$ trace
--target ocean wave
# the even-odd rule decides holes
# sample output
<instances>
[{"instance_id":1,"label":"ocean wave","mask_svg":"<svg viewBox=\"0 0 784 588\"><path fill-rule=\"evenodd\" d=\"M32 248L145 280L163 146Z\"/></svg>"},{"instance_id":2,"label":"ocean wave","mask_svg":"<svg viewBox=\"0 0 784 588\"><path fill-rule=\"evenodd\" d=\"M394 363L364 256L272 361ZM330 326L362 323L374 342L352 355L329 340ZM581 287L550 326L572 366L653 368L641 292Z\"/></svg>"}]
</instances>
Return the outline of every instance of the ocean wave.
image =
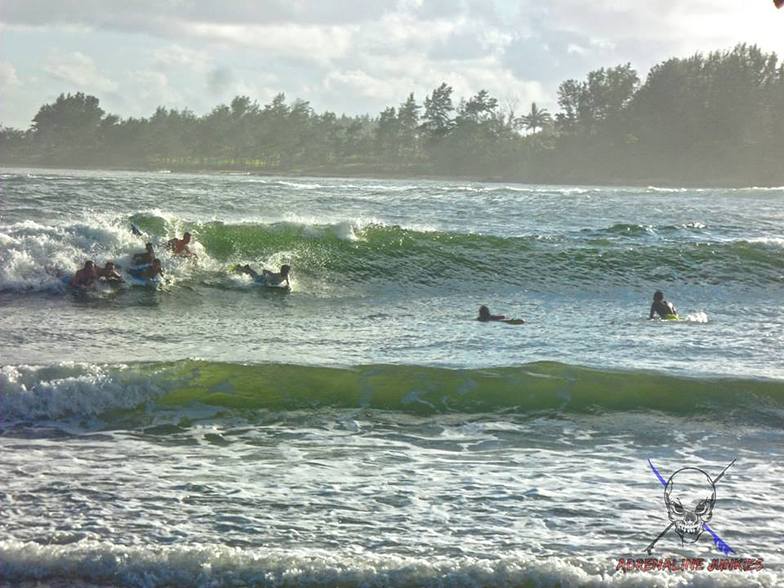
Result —
<instances>
[{"instance_id":1,"label":"ocean wave","mask_svg":"<svg viewBox=\"0 0 784 588\"><path fill-rule=\"evenodd\" d=\"M293 265L295 273L322 283L351 285L381 283L397 288L450 285L455 288L475 288L477 284L562 289L572 287L633 286L649 288L652 283L702 284L738 283L756 286L784 283L784 265L780 239L755 237L744 240L712 241L703 224L696 222L679 225L653 226L621 223L604 228L548 236L534 235L508 237L386 225L370 219L319 224L313 219L288 222L255 222L189 221L157 210L125 217L96 217L92 223L84 220L47 225L29 221L0 226L0 290L23 291L61 288L58 276L76 271L87 258L129 265L132 253L140 251L145 240L151 240L160 251L167 240L188 230L195 236L192 247L199 256L198 264L184 264L163 254L164 270L172 284L187 282L213 282L225 278L227 266L236 262L271 268L285 262ZM143 230L143 238L132 235L129 229L132 222Z\"/></svg>"},{"instance_id":2,"label":"ocean wave","mask_svg":"<svg viewBox=\"0 0 784 588\"><path fill-rule=\"evenodd\" d=\"M726 587L774 586L782 580L780 572L766 571L752 574L740 572L684 572L676 574L630 573L614 572L612 559L581 561L576 558L539 558L529 553L512 551L492 559L466 556L444 557L418 557L387 554L357 553L355 549L335 550L263 548L255 549L213 545L171 546L126 546L87 541L62 545L41 545L37 543L6 540L0 542L0 585L6 581L16 585L27 581L38 587L55 581L58 585L87 583L101 585L137 587L178 586L315 586L376 587L419 586L426 587L527 586L550 587L573 586L654 586L659 587L708 585Z\"/></svg>"},{"instance_id":3,"label":"ocean wave","mask_svg":"<svg viewBox=\"0 0 784 588\"><path fill-rule=\"evenodd\" d=\"M410 365L370 365L342 368L280 364L242 364L189 360L176 362L142 363L123 365L68 364L42 367L30 366L7 366L0 368L0 424L81 417L102 417L110 425L117 411L137 410L137 417L146 420L161 411L186 409L195 405L242 411L297 411L327 408L370 409L425 415L453 413L481 414L486 413L526 414L543 412L590 413L650 410L681 415L712 413L754 418L771 410L780 420L784 406L784 382L776 380L683 377L652 372L602 370L553 362L537 362L519 366L488 369L455 369ZM119 422L126 422L128 415L122 414Z\"/></svg>"}]
</instances>

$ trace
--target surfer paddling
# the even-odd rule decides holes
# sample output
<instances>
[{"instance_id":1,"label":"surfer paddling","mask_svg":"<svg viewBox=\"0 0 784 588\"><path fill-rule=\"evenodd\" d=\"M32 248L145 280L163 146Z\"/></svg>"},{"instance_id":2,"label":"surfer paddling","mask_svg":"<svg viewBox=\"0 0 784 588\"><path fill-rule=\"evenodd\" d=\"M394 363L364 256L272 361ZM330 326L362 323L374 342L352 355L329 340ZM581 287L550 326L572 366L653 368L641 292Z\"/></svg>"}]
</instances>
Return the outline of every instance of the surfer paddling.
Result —
<instances>
[{"instance_id":1,"label":"surfer paddling","mask_svg":"<svg viewBox=\"0 0 784 588\"><path fill-rule=\"evenodd\" d=\"M255 280L262 282L267 286L280 286L285 282L286 287L290 287L289 276L291 267L288 265L282 265L279 272L274 272L264 269L260 274L254 270L247 264L243 266L235 266L232 271L236 273L248 275Z\"/></svg>"},{"instance_id":2,"label":"surfer paddling","mask_svg":"<svg viewBox=\"0 0 784 588\"><path fill-rule=\"evenodd\" d=\"M657 314L661 320L674 320L678 319L678 314L676 309L673 304L665 300L664 301L664 296L662 291L656 291L653 298L653 302L650 310L649 319L654 319Z\"/></svg>"},{"instance_id":3,"label":"surfer paddling","mask_svg":"<svg viewBox=\"0 0 784 588\"><path fill-rule=\"evenodd\" d=\"M526 322L522 319L515 319L509 318L504 315L492 315L488 307L484 305L479 307L479 313L477 320L481 322L501 322L512 325L521 325Z\"/></svg>"}]
</instances>

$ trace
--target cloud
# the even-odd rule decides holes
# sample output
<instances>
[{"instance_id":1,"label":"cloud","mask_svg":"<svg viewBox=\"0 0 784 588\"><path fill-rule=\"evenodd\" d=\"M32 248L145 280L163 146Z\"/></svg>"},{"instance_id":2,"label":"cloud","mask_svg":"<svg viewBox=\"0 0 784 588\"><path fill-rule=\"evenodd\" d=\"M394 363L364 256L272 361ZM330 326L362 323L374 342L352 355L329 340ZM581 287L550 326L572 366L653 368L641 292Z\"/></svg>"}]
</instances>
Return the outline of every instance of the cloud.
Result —
<instances>
[{"instance_id":1,"label":"cloud","mask_svg":"<svg viewBox=\"0 0 784 588\"><path fill-rule=\"evenodd\" d=\"M236 46L248 47L264 52L270 56L283 56L305 61L323 61L344 56L349 49L352 31L346 27L334 26L321 26L290 24L274 25L249 25L202 23L181 24L180 30L184 36L210 41L227 47Z\"/></svg>"},{"instance_id":2,"label":"cloud","mask_svg":"<svg viewBox=\"0 0 784 588\"><path fill-rule=\"evenodd\" d=\"M93 60L79 51L63 54L52 54L48 62L43 69L53 78L75 88L95 92L113 92L118 88L117 83L99 73Z\"/></svg>"},{"instance_id":3,"label":"cloud","mask_svg":"<svg viewBox=\"0 0 784 588\"><path fill-rule=\"evenodd\" d=\"M208 53L202 50L196 50L176 44L158 48L153 53L153 61L155 66L164 69L175 69L184 68L196 71L203 71L209 68L212 61Z\"/></svg>"},{"instance_id":4,"label":"cloud","mask_svg":"<svg viewBox=\"0 0 784 588\"><path fill-rule=\"evenodd\" d=\"M590 70L630 62L642 74L657 61L698 51L729 48L741 41L755 42L767 50L784 51L784 16L765 1L711 0L629 2L620 0L560 0L556 4L529 0L225 0L1 0L0 23L4 36L4 63L0 65L0 87L24 80L25 102L63 92L63 86L93 93L138 115L160 103L202 112L240 92L263 101L278 91L312 101L315 108L351 113L378 112L385 106L399 103L413 90L420 100L443 80L454 86L456 98L469 96L485 88L500 100L534 101L553 110L557 84L568 78L583 78ZM3 95L14 120L29 120L28 107L17 92Z\"/></svg>"},{"instance_id":5,"label":"cloud","mask_svg":"<svg viewBox=\"0 0 784 588\"><path fill-rule=\"evenodd\" d=\"M17 75L16 68L10 63L0 61L0 90L6 91L10 89L22 85Z\"/></svg>"},{"instance_id":6,"label":"cloud","mask_svg":"<svg viewBox=\"0 0 784 588\"><path fill-rule=\"evenodd\" d=\"M295 22L302 23L341 24L374 21L395 6L385 0L320 0L316 2L309 0L226 0L135 0L131 2L124 0L3 0L2 22L13 25L33 26L70 25L86 26L97 29L126 30L133 28L141 30L166 30L166 23L196 23L239 24L245 25Z\"/></svg>"}]
</instances>

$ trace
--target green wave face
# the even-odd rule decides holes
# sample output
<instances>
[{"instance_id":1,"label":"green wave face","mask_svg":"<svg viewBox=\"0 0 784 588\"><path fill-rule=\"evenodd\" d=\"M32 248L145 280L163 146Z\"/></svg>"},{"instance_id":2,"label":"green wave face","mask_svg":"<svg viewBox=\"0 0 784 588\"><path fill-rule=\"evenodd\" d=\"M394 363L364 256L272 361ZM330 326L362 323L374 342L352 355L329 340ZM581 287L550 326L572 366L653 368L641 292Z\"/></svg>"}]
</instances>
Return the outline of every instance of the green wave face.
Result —
<instances>
[{"instance_id":1,"label":"green wave face","mask_svg":"<svg viewBox=\"0 0 784 588\"><path fill-rule=\"evenodd\" d=\"M715 411L726 413L760 408L784 410L784 382L748 379L706 379L684 378L645 372L604 371L552 362L539 362L517 367L459 370L423 366L371 365L352 368L334 368L276 364L244 365L195 361L143 366L157 388L167 391L155 401L162 408L182 407L196 403L232 409L286 411L326 408L365 408L425 415L447 413L526 413L552 411L581 413L615 411L652 410L675 414L696 414Z\"/></svg>"},{"instance_id":2,"label":"green wave face","mask_svg":"<svg viewBox=\"0 0 784 588\"><path fill-rule=\"evenodd\" d=\"M541 362L490 369L454 369L409 365L367 365L350 368L307 366L288 364L242 364L187 360L175 362L120 365L66 364L46 367L6 366L0 372L0 423L102 416L106 422L123 426L127 419L147 421L159 413L205 405L222 409L252 413L258 411L288 412L327 409L370 409L418 415L455 414L502 414L525 415L544 412L601 414L613 412L646 411L669 414L758 421L761 416L784 424L784 380L688 378L641 371L610 371L552 362Z\"/></svg>"},{"instance_id":3,"label":"green wave face","mask_svg":"<svg viewBox=\"0 0 784 588\"><path fill-rule=\"evenodd\" d=\"M223 262L262 260L282 253L295 264L297 272L335 281L378 281L417 285L437 284L445 281L490 282L518 285L552 285L565 286L649 284L653 281L710 284L729 282L755 285L784 283L784 257L780 246L774 243L739 241L670 241L651 237L651 230L633 225L616 226L582 235L550 237L506 237L432 231L419 231L393 226L370 225L360 229L347 224L325 225L308 225L293 223L261 224L228 224L213 222L186 226L211 257ZM150 234L166 235L167 222L157 217L136 215L132 220ZM675 227L662 227L657 233L676 231Z\"/></svg>"}]
</instances>

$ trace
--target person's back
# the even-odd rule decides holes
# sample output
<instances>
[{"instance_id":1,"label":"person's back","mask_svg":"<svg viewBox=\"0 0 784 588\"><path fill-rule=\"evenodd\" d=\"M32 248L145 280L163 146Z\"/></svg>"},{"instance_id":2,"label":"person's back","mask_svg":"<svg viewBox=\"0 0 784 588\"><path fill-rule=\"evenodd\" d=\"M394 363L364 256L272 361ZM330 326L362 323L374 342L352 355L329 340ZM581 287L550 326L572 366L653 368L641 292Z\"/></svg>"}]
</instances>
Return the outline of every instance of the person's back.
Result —
<instances>
[{"instance_id":1,"label":"person's back","mask_svg":"<svg viewBox=\"0 0 784 588\"><path fill-rule=\"evenodd\" d=\"M167 246L172 252L173 255L179 256L196 257L194 253L191 252L188 246L191 240L191 236L189 232L185 232L182 239L174 238L168 241Z\"/></svg>"},{"instance_id":2,"label":"person's back","mask_svg":"<svg viewBox=\"0 0 784 588\"><path fill-rule=\"evenodd\" d=\"M264 270L262 274L265 284L272 286L278 286L285 282L287 286L290 285L289 281L290 265L284 265L280 267L280 272L276 273Z\"/></svg>"},{"instance_id":3,"label":"person's back","mask_svg":"<svg viewBox=\"0 0 784 588\"><path fill-rule=\"evenodd\" d=\"M70 286L76 288L86 288L92 286L97 278L97 274L93 262L89 260L85 262L84 267L76 272L73 278L70 282Z\"/></svg>"},{"instance_id":4,"label":"person's back","mask_svg":"<svg viewBox=\"0 0 784 588\"><path fill-rule=\"evenodd\" d=\"M666 301L662 292L657 290L654 295L653 301L648 319L654 319L656 315L665 320L673 319L679 317L676 309L672 303Z\"/></svg>"},{"instance_id":5,"label":"person's back","mask_svg":"<svg viewBox=\"0 0 784 588\"><path fill-rule=\"evenodd\" d=\"M115 283L123 281L122 277L117 271L112 261L110 261L105 264L104 268L96 268L96 274L99 279L102 279L108 282L115 282Z\"/></svg>"},{"instance_id":6,"label":"person's back","mask_svg":"<svg viewBox=\"0 0 784 588\"><path fill-rule=\"evenodd\" d=\"M163 275L163 273L160 260L156 258L153 260L152 264L144 268L134 269L130 269L129 272L135 279L146 280L150 280Z\"/></svg>"},{"instance_id":7,"label":"person's back","mask_svg":"<svg viewBox=\"0 0 784 588\"><path fill-rule=\"evenodd\" d=\"M145 265L152 264L153 260L155 259L154 250L152 243L147 243L145 247L145 252L141 253L134 254L132 259L133 265Z\"/></svg>"}]
</instances>

